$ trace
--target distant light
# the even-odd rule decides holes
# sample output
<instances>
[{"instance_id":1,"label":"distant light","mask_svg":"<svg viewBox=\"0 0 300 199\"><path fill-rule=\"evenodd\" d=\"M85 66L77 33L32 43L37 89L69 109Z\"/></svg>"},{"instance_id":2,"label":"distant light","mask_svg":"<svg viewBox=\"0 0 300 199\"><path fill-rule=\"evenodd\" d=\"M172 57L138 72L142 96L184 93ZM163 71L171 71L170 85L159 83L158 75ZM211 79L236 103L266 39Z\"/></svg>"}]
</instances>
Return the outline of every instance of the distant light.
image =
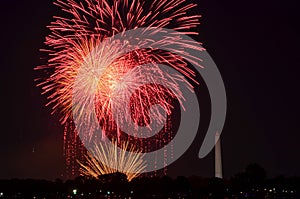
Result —
<instances>
[{"instance_id":1,"label":"distant light","mask_svg":"<svg viewBox=\"0 0 300 199\"><path fill-rule=\"evenodd\" d=\"M3 192L1 192L0 194L1 198L3 196Z\"/></svg>"},{"instance_id":2,"label":"distant light","mask_svg":"<svg viewBox=\"0 0 300 199\"><path fill-rule=\"evenodd\" d=\"M292 190L290 193L294 193Z\"/></svg>"},{"instance_id":3,"label":"distant light","mask_svg":"<svg viewBox=\"0 0 300 199\"><path fill-rule=\"evenodd\" d=\"M73 189L73 194L76 195L78 191L77 189Z\"/></svg>"},{"instance_id":4,"label":"distant light","mask_svg":"<svg viewBox=\"0 0 300 199\"><path fill-rule=\"evenodd\" d=\"M270 189L269 192L272 192L272 189Z\"/></svg>"},{"instance_id":5,"label":"distant light","mask_svg":"<svg viewBox=\"0 0 300 199\"><path fill-rule=\"evenodd\" d=\"M133 191L129 192L132 194L133 194Z\"/></svg>"},{"instance_id":6,"label":"distant light","mask_svg":"<svg viewBox=\"0 0 300 199\"><path fill-rule=\"evenodd\" d=\"M109 191L107 191L108 196L111 192Z\"/></svg>"}]
</instances>

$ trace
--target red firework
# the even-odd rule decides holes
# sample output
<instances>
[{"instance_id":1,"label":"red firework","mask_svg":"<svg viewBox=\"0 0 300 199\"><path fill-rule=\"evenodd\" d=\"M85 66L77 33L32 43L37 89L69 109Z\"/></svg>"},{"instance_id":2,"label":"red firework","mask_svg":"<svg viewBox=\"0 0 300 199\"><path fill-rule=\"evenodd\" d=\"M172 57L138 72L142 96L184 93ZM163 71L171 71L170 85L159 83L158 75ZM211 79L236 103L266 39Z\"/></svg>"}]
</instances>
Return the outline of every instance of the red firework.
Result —
<instances>
[{"instance_id":1,"label":"red firework","mask_svg":"<svg viewBox=\"0 0 300 199\"><path fill-rule=\"evenodd\" d=\"M86 77L80 81L81 84L96 88L96 94L94 99L86 98L83 93L81 100L86 101L94 100L98 119L108 137L117 134L118 138L124 137L124 132L119 130L113 118L112 107L121 107L122 103L118 101L120 93L124 95L131 95L130 88L135 88L148 74L137 70L129 76L125 76L128 72L140 65L149 63L156 64L166 64L193 80L195 74L188 68L185 60L175 54L155 49L142 49L133 51L121 57L117 57L118 47L112 45L109 51L101 52L98 57L86 59L105 39L128 30L146 27L168 28L179 31L183 34L198 34L190 30L199 24L199 15L187 15L197 5L181 0L155 0L151 1L141 0L86 0L81 3L73 0L59 1L54 3L64 11L64 16L54 16L55 21L48 26L52 33L46 37L47 53L50 57L46 65L38 66L35 70L52 71L51 75L38 81L44 92L42 93L48 95L49 103L53 108L53 112L59 112L61 116L61 122L65 127L65 151L67 165L71 168L72 174L76 173L75 161L83 155L83 148L77 136L72 117L72 103L74 87L80 69L83 65L90 71ZM147 125L149 121L149 107L155 104L160 104L165 110L167 115L170 116L174 107L174 98L179 102L184 99L176 83L176 76L162 75L161 78L168 83L168 88L158 85L148 84L138 88L130 98L130 104L131 116L138 125ZM153 141L142 141L133 137L127 138L134 140L144 152L151 151L151 145L156 142L157 148L172 140L171 128L172 128L170 117L164 126L163 133ZM105 62L106 59L115 59L110 65L103 69L101 77L93 75L93 68L98 67L99 63ZM163 116L159 111L154 109L154 117L161 123L165 122ZM123 117L122 122L127 123L131 118ZM157 65L155 69L159 75L161 70ZM89 139L92 135L87 132L85 139ZM187 48L184 41L182 41L182 48ZM153 72L153 67L149 73Z\"/></svg>"}]
</instances>

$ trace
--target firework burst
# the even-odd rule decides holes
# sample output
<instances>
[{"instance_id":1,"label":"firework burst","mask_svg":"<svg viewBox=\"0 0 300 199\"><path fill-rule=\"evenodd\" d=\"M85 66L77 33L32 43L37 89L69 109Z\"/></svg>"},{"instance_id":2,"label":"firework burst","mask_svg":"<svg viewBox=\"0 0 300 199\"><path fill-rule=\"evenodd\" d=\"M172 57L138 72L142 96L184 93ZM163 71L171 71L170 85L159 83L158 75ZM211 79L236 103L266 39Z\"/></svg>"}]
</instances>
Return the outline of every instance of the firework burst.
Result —
<instances>
[{"instance_id":1,"label":"firework burst","mask_svg":"<svg viewBox=\"0 0 300 199\"><path fill-rule=\"evenodd\" d=\"M78 161L79 165L81 166L80 170L81 174L87 176L91 176L95 178L99 177L100 175L113 173L121 171L126 174L129 181L138 176L145 171L146 166L146 162L143 160L144 154L139 150L134 147L129 145L129 142L125 142L119 143L124 150L118 150L118 145L117 143L113 141L114 145L108 145L104 143L94 144L94 150L89 152L88 153L83 161ZM129 151L131 155L127 156L125 155L126 151ZM113 165L113 168L106 166L108 165Z\"/></svg>"},{"instance_id":2,"label":"firework burst","mask_svg":"<svg viewBox=\"0 0 300 199\"><path fill-rule=\"evenodd\" d=\"M89 71L90 76L82 81L83 85L89 84L92 87L98 86L98 95L103 105L103 110L108 110L111 105L111 94L118 85L117 83L123 75L135 66L144 63L151 62L167 63L184 74L192 78L194 74L186 66L188 65L179 57L170 53L153 53L153 50L141 50L130 53L122 58L118 59L118 50L122 44L111 46L106 46L105 49L101 49L93 59L86 59L91 52L106 38L124 31L141 27L168 27L176 30L180 30L182 34L198 34L189 30L199 24L199 16L195 15L189 16L185 14L192 8L196 6L195 4L188 4L184 1L178 0L156 0L146 4L146 1L138 0L114 0L113 3L103 0L86 0L80 3L70 0L65 2L58 0L55 4L68 14L68 18L55 16L56 21L52 22L48 27L52 32L46 39L46 45L51 48L45 50L51 57L46 65L36 67L36 70L50 70L55 72L45 79L38 84L48 95L49 103L46 105L52 105L54 112L58 111L62 113L61 124L67 123L68 119L72 119L72 98L74 86L79 69L83 66ZM103 68L103 77L95 76L92 69L109 62L111 60L115 61L106 68ZM125 83L135 83L133 79L144 78L145 74L139 77L134 77L131 82ZM161 99L165 98L161 95Z\"/></svg>"},{"instance_id":3,"label":"firework burst","mask_svg":"<svg viewBox=\"0 0 300 199\"><path fill-rule=\"evenodd\" d=\"M129 45L125 43L115 43L107 45L103 45L107 38L126 31L143 27L150 27L167 28L179 31L177 35L166 38L161 42L166 48L176 42L181 48L173 51L189 48L195 48L196 45L180 40L180 34L198 34L190 30L199 25L199 15L187 15L196 5L182 0L155 0L151 1L141 0L85 0L79 3L73 0L58 0L54 3L64 11L64 16L55 16L54 21L48 27L52 33L46 37L45 44L49 47L44 50L50 57L47 64L36 67L35 69L45 71L48 76L37 80L39 86L43 89L43 93L48 95L48 105L52 106L53 113L59 112L61 116L61 122L65 127L66 156L77 156L75 147L76 137L76 131L72 124L74 112L78 113L81 121L88 123L91 119L92 113L81 114L87 108L83 106L76 106L72 96L76 95L82 104L95 104L97 119L101 124L104 133L121 131L116 124L116 120L121 121L121 124L127 124L133 119L137 127L143 125L149 127L149 106L155 107L150 111L158 121L158 125L165 123L165 115L171 115L173 108L172 99L176 99L180 103L184 98L176 81L184 81L189 88L193 87L184 79L163 73L157 64L165 64L173 68L193 81L196 74L187 67L187 61L173 53L154 49L136 49L120 57L121 49ZM142 86L140 85L155 72L168 87L150 84ZM124 109L122 99L130 99L130 114L113 115L113 110ZM152 63L155 67L142 72L137 66ZM91 129L87 129L85 135L81 139L91 140L93 134ZM85 70L85 75L77 79L81 70ZM155 104L161 105L165 112L160 111ZM89 164L94 163L95 159L87 158ZM79 86L81 93L73 93ZM165 131L171 130L166 126ZM101 151L106 147L100 146ZM96 93L92 97L90 93ZM170 135L167 139L173 139Z\"/></svg>"}]
</instances>

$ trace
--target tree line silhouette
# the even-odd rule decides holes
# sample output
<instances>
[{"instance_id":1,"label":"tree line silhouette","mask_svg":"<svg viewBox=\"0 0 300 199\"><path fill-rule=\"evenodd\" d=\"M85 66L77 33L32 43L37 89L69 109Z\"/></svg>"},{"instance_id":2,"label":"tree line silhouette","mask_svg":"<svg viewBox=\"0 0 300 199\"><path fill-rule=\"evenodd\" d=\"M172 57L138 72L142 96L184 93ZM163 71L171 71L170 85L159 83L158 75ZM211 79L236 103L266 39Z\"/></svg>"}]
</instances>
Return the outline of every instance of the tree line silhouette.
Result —
<instances>
[{"instance_id":1,"label":"tree line silhouette","mask_svg":"<svg viewBox=\"0 0 300 199\"><path fill-rule=\"evenodd\" d=\"M129 182L126 175L122 173L115 173L102 175L97 178L90 178L81 176L71 180L63 181L59 179L53 181L29 179L19 180L21 179L0 180L0 198L51 198L55 199L66 198L85 198L89 199L104 198L135 198L139 199L156 198L195 198L199 199L204 198L299 198L300 186L300 177L290 177L288 178L281 176L271 179L267 179L265 170L257 164L251 164L242 172L229 179L209 178L205 178L197 176L192 176L188 177L180 176L173 178L167 176L155 177L140 176Z\"/></svg>"}]
</instances>

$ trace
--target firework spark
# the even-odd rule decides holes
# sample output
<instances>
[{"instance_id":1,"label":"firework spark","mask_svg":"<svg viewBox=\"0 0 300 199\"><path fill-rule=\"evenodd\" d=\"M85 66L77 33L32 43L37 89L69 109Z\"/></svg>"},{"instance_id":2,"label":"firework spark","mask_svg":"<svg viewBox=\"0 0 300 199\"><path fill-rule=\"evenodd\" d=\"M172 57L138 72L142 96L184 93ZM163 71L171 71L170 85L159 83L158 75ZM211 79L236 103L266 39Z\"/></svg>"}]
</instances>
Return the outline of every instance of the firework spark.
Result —
<instances>
[{"instance_id":1,"label":"firework spark","mask_svg":"<svg viewBox=\"0 0 300 199\"><path fill-rule=\"evenodd\" d=\"M125 0L111 2L103 0L86 0L80 3L70 0L65 2L58 0L55 4L68 14L69 18L55 16L56 21L51 23L48 27L53 32L46 39L46 45L50 47L47 51L50 57L47 64L36 68L38 70L50 70L55 72L38 84L48 95L49 102L47 105L53 105L53 112L60 111L62 116L61 121L62 124L66 123L68 119L72 119L72 98L74 86L79 69L83 66L89 71L90 76L82 81L84 85L89 84L90 88L98 86L98 99L100 99L102 106L101 114L112 107L111 95L116 87L121 86L117 83L123 75L135 66L143 63L152 62L166 63L186 75L192 78L195 74L185 66L188 64L179 57L170 53L153 53L153 50L143 50L133 52L122 58L118 59L118 50L121 44L113 46L108 46L91 59L86 59L91 52L102 42L108 37L127 30L142 27L169 27L175 30L180 30L182 34L198 34L189 30L199 24L199 15L186 16L187 11L196 6L196 4L188 4L184 1L178 0L157 0L153 1L148 5L146 1L138 0L129 1ZM98 68L99 64L104 64L114 59L113 63L106 68L103 68L103 77L95 76L93 69ZM137 99L135 102L137 107L142 107L141 100ZM146 77L140 73L140 77L133 78L132 81L125 83L134 83L134 79ZM186 43L182 42L182 47L186 47ZM85 99L83 95L83 100L95 100L93 99ZM174 39L168 42L172 42L176 39L174 35ZM164 95L158 98L164 99Z\"/></svg>"},{"instance_id":2,"label":"firework spark","mask_svg":"<svg viewBox=\"0 0 300 199\"><path fill-rule=\"evenodd\" d=\"M149 106L155 107L151 110L160 125L165 122L165 116L154 104L160 104L168 116L172 113L173 107L170 98L177 99L180 103L184 98L176 82L185 80L174 76L162 73L157 63L169 65L190 79L195 81L195 73L187 67L187 61L173 53L151 49L137 49L120 57L120 50L130 44L122 43L114 43L110 45L103 45L102 49L96 48L108 38L122 32L143 27L169 28L180 32L161 41L166 48L176 42L180 48L173 51L189 48L196 48L194 44L180 40L180 34L198 34L190 30L199 25L199 15L188 15L189 11L197 5L181 0L155 0L151 1L141 0L85 0L79 3L73 0L58 0L54 3L65 12L64 16L54 16L55 21L48 26L51 31L50 35L46 37L47 50L43 50L50 56L47 64L36 67L36 70L47 71L48 77L39 79L39 85L43 90L43 94L47 94L49 102L47 105L52 105L53 113L60 112L62 124L66 126L65 139L71 136L74 141L77 134L73 127L68 127L72 123L74 110L87 124L91 119L91 113L81 114L86 108L74 105L73 96L75 87L84 88L77 99L81 100L81 104L89 104L94 103L98 119L105 133L114 131L121 132L115 124L113 109L123 109L123 102L119 100L130 96L130 114L118 116L122 124L127 124L129 120L134 120L137 126L142 125L149 126ZM157 73L168 89L161 86L150 84L137 88L144 79L148 78L150 73ZM142 73L137 66L152 63L158 67ZM91 129L87 129L85 136L80 138L90 140L93 134ZM81 79L77 79L80 70L86 70L86 75ZM66 146L66 156L74 154L67 149L75 147ZM70 145L76 144L69 140L64 141ZM92 97L87 97L90 93L97 93ZM186 81L186 86L193 87ZM130 76L126 75L134 69ZM171 128L165 128L166 133ZM132 96L134 88L136 92Z\"/></svg>"},{"instance_id":3,"label":"firework spark","mask_svg":"<svg viewBox=\"0 0 300 199\"><path fill-rule=\"evenodd\" d=\"M127 175L128 180L130 181L134 178L139 176L140 174L144 172L146 167L146 163L143 159L144 155L141 151L136 149L134 146L130 146L128 142L124 142L120 143L121 147L125 150L118 151L118 145L115 141L113 145L108 145L103 142L102 143L94 145L94 150L88 153L85 157L84 161L78 161L79 165L81 166L80 171L82 175L95 177L96 178L104 174L108 174L118 172L120 171ZM130 156L125 155L126 151L132 152ZM106 166L108 165L113 165L113 168Z\"/></svg>"}]
</instances>

